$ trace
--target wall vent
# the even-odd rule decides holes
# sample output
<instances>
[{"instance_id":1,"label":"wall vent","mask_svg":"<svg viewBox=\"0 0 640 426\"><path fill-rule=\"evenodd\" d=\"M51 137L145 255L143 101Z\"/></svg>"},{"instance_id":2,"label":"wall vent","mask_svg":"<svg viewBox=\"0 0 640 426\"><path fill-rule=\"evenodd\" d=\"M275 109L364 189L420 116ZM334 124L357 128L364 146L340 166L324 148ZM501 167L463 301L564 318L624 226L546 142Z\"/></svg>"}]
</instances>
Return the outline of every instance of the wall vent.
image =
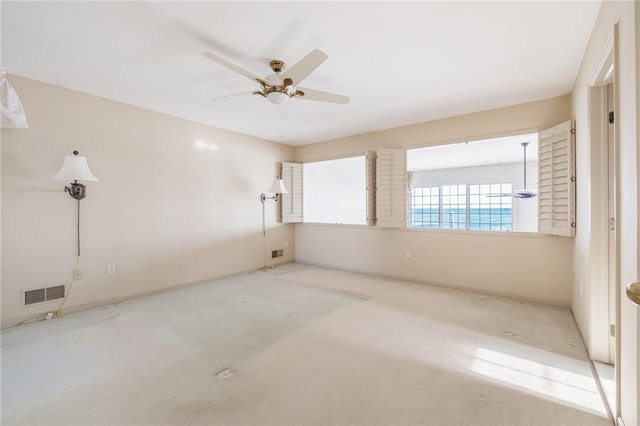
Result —
<instances>
[{"instance_id":1,"label":"wall vent","mask_svg":"<svg viewBox=\"0 0 640 426\"><path fill-rule=\"evenodd\" d=\"M45 288L41 288L30 290L23 290L23 306L27 306L31 305L59 299L63 299L65 296L65 285L54 286Z\"/></svg>"},{"instance_id":2,"label":"wall vent","mask_svg":"<svg viewBox=\"0 0 640 426\"><path fill-rule=\"evenodd\" d=\"M280 250L272 250L272 258L281 257L283 256L283 249L278 249Z\"/></svg>"}]
</instances>

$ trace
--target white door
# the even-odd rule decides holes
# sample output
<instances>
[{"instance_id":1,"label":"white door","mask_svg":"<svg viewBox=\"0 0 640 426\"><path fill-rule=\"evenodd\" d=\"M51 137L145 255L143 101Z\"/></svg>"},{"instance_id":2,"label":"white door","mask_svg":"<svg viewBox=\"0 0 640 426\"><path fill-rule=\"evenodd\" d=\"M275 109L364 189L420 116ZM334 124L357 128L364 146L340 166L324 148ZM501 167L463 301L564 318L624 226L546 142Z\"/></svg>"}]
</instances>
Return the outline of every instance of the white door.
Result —
<instances>
[{"instance_id":1,"label":"white door","mask_svg":"<svg viewBox=\"0 0 640 426\"><path fill-rule=\"evenodd\" d=\"M619 325L620 343L616 365L619 369L618 397L619 405L619 411L622 422L620 424L627 426L640 425L640 404L638 400L640 393L640 307L631 301L626 292L627 285L640 282L640 262L637 257L640 252L640 239L637 232L630 235L621 234L620 255L621 266L620 271L621 284L620 299L620 318ZM621 214L621 226L625 228L625 217L634 222L629 224L633 228L640 229L640 219L638 215L638 202L627 205L629 215ZM637 185L634 192L636 197L640 196ZM620 208L625 208L623 203Z\"/></svg>"},{"instance_id":2,"label":"white door","mask_svg":"<svg viewBox=\"0 0 640 426\"><path fill-rule=\"evenodd\" d=\"M619 381L617 385L620 419L620 424L627 426L640 426L640 306L631 301L626 292L627 286L640 281L640 219L639 214L640 192L639 178L640 154L640 135L636 127L635 138L618 138L619 153L619 208L618 215L620 219L619 246L618 258L620 263L619 277L620 281L619 303L619 337L616 364ZM621 112L620 119L616 119L616 132L618 135L624 119ZM635 104L636 120L640 120L638 113L640 105ZM640 25L640 8L636 12L636 20ZM636 84L640 84L640 75L636 75ZM636 100L640 102L640 92L637 92ZM640 44L637 48L637 54L640 58ZM620 104L616 102L617 110L620 111ZM620 92L616 92L616 98L619 99Z\"/></svg>"}]
</instances>

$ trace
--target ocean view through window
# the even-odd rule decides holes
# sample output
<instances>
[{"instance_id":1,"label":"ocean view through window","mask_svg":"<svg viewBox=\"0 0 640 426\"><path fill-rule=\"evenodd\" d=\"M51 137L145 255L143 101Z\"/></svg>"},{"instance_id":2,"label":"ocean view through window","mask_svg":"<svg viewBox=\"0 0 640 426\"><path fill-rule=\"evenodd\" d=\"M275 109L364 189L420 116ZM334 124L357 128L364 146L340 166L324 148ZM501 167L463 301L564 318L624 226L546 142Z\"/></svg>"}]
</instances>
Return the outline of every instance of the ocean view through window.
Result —
<instances>
[{"instance_id":1,"label":"ocean view through window","mask_svg":"<svg viewBox=\"0 0 640 426\"><path fill-rule=\"evenodd\" d=\"M414 187L411 191L411 201L410 222L409 226L417 228L433 228L512 231L512 201L510 197L492 197L491 194L511 192L513 185L506 183L500 184L470 185L461 185L437 187Z\"/></svg>"},{"instance_id":2,"label":"ocean view through window","mask_svg":"<svg viewBox=\"0 0 640 426\"><path fill-rule=\"evenodd\" d=\"M513 197L515 192L525 187L524 174L531 188L537 187L537 153L538 135L534 133L492 139L435 146L407 150L408 194L408 227L428 229L453 229L474 231L537 232L537 196L526 199ZM530 143L525 169L522 142Z\"/></svg>"}]
</instances>

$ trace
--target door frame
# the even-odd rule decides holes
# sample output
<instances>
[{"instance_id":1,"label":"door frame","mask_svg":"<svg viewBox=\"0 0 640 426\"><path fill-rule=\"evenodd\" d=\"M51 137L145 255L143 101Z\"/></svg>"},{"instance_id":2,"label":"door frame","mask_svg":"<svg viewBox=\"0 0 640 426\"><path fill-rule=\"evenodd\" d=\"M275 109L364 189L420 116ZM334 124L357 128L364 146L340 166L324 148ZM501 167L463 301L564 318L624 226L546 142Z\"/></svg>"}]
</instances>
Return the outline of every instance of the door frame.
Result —
<instances>
[{"instance_id":1,"label":"door frame","mask_svg":"<svg viewBox=\"0 0 640 426\"><path fill-rule=\"evenodd\" d=\"M590 172L591 218L591 312L589 338L590 346L589 351L592 359L606 363L614 363L609 354L609 252L609 175L607 114L607 84L614 83L614 98L616 89L614 78L615 72L614 49L614 29L603 49L589 81ZM618 169L617 158L613 158L614 170ZM616 263L612 267L617 270L620 266ZM618 177L614 175L614 181L618 181ZM613 194L614 199L619 199Z\"/></svg>"},{"instance_id":2,"label":"door frame","mask_svg":"<svg viewBox=\"0 0 640 426\"><path fill-rule=\"evenodd\" d=\"M618 111L618 87L616 79L618 65L616 48L618 27L616 23L611 31L589 80L589 105L591 201L591 283L589 353L591 359L615 365L616 396L613 411L614 418L619 419L621 406L620 393L620 287L619 188L620 184L619 167L619 120L614 117L613 158L610 158L609 149L607 91L607 85L613 83L614 111ZM615 354L613 357L610 350L610 317L615 318ZM613 210L614 228L613 243L615 247L610 247L609 230L610 206ZM611 195L609 181L613 178L613 193ZM610 263L611 249L615 254L615 259ZM610 305L614 307L614 314L610 315ZM611 304L610 294L615 296Z\"/></svg>"}]
</instances>

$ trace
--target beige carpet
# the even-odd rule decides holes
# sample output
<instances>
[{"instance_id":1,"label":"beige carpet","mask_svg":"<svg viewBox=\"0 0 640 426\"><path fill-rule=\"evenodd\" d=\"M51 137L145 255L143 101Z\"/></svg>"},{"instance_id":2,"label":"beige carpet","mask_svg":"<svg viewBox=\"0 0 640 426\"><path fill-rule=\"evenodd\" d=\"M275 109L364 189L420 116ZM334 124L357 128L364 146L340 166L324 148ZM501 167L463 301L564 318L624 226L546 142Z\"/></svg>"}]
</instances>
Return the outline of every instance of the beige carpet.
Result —
<instances>
[{"instance_id":1,"label":"beige carpet","mask_svg":"<svg viewBox=\"0 0 640 426\"><path fill-rule=\"evenodd\" d=\"M290 263L276 269L220 280L69 315L62 318L4 330L1 337L2 359L2 424L217 425L335 424L506 425L611 425L583 345L568 309Z\"/></svg>"}]
</instances>

